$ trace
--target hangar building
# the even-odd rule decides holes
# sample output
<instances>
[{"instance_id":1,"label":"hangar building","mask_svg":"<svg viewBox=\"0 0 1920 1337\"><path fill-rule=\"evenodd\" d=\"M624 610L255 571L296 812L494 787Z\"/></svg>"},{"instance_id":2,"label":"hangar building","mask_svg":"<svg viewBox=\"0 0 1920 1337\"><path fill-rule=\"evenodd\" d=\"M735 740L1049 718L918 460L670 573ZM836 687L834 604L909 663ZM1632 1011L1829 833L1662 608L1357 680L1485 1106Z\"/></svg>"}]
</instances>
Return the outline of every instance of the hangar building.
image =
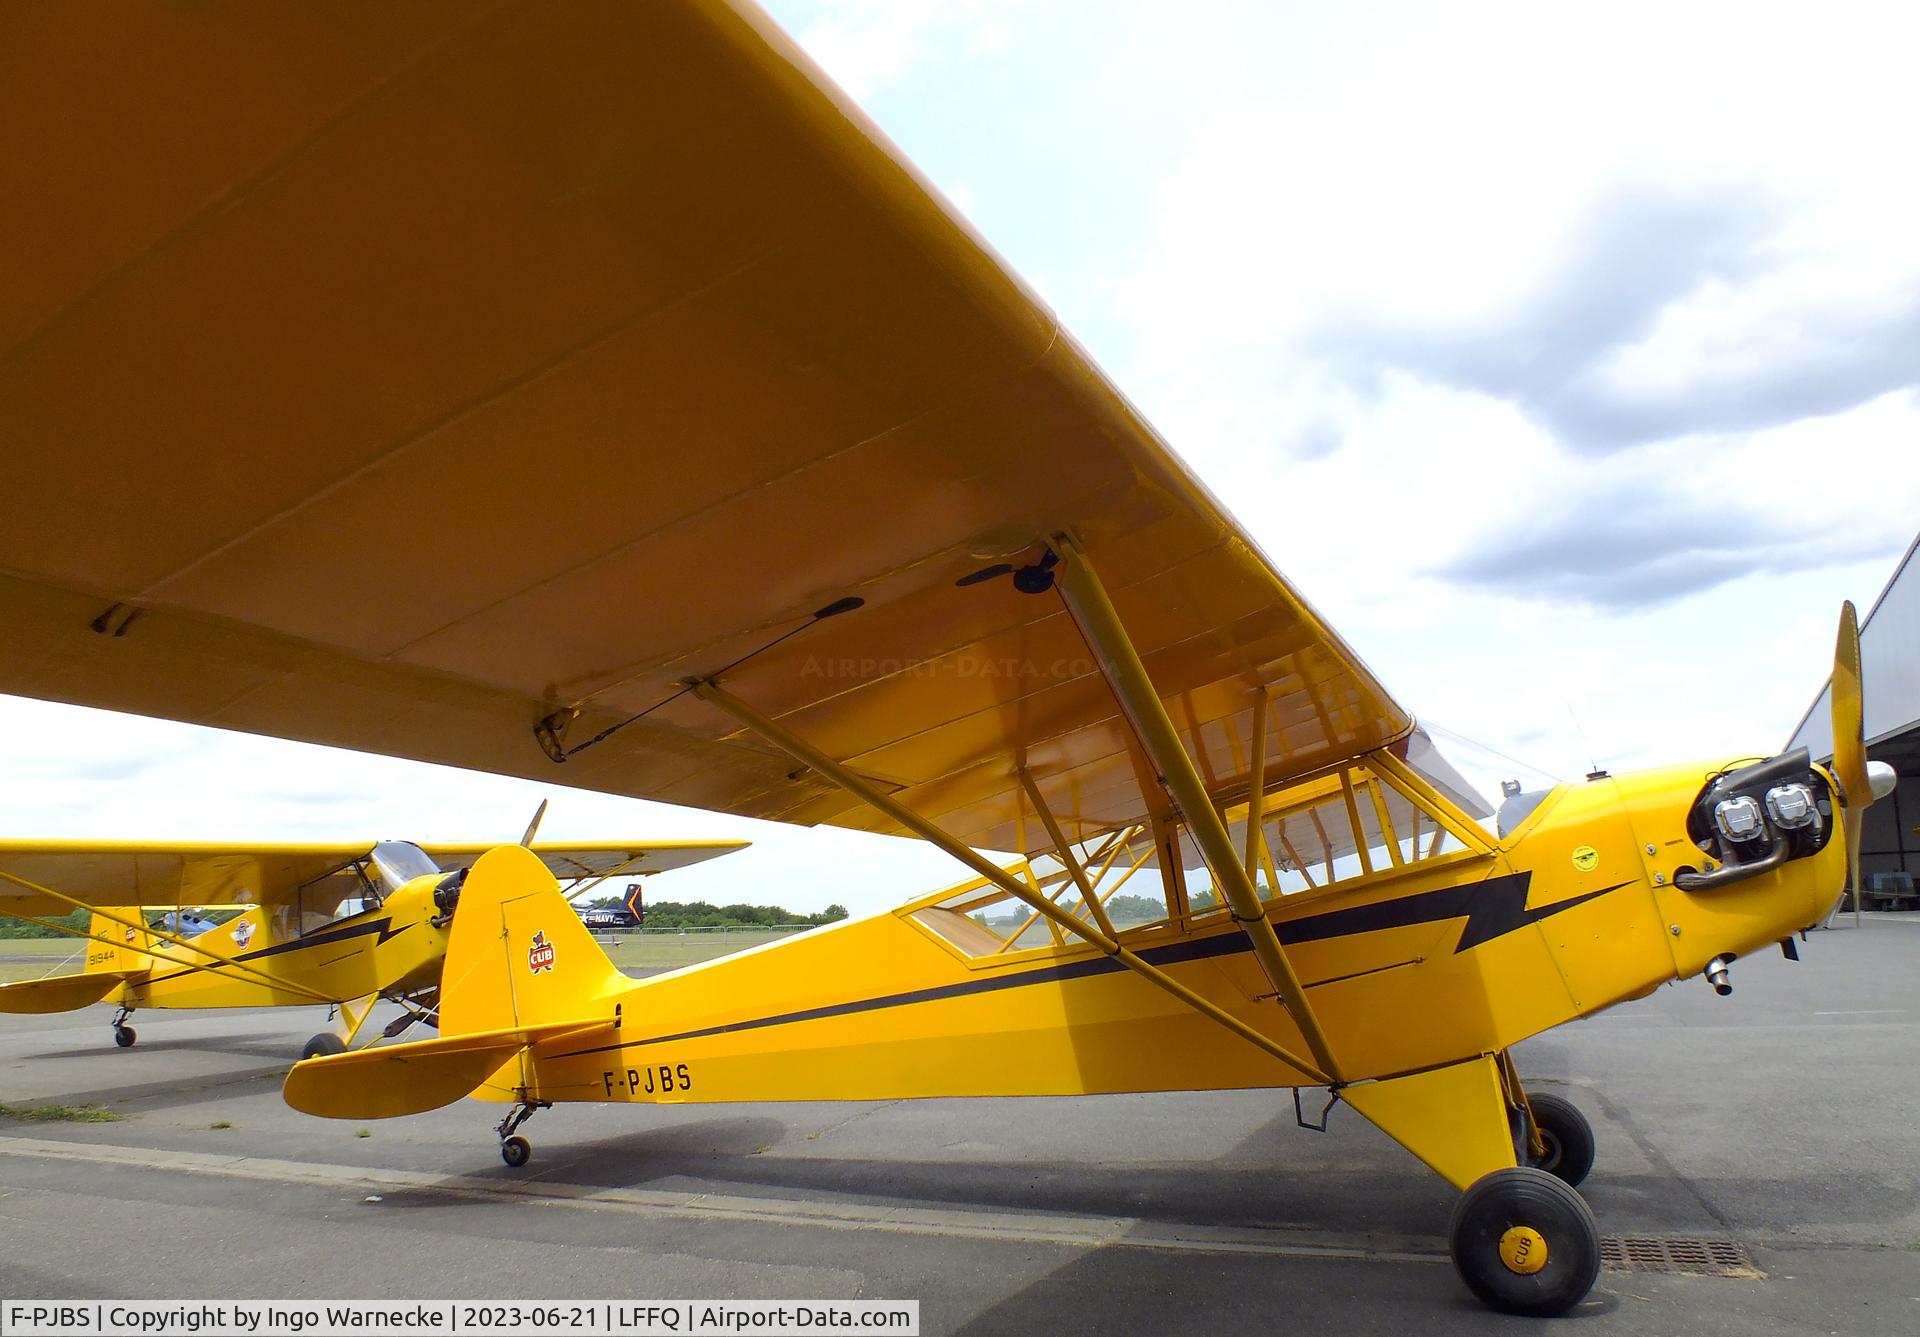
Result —
<instances>
[{"instance_id":1,"label":"hangar building","mask_svg":"<svg viewBox=\"0 0 1920 1337\"><path fill-rule=\"evenodd\" d=\"M1896 791L1869 809L1862 844L1862 874L1870 891L1875 888L1874 873L1904 872L1920 884L1920 763L1920 558L1920 537L1915 539L1861 625L1865 728L1869 758L1893 765L1900 777ZM1817 761L1832 758L1829 691L1824 689L1794 732L1788 748L1807 746Z\"/></svg>"}]
</instances>

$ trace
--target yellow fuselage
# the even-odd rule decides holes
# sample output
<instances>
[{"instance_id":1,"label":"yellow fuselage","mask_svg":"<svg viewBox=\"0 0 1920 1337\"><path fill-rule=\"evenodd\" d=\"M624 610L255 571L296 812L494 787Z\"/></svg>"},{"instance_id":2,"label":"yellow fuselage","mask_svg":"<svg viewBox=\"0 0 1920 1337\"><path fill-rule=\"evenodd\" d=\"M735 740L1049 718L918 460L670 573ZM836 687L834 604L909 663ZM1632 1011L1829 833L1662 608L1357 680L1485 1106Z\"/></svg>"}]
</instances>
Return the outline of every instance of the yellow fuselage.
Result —
<instances>
[{"instance_id":1,"label":"yellow fuselage","mask_svg":"<svg viewBox=\"0 0 1920 1337\"><path fill-rule=\"evenodd\" d=\"M298 933L267 907L253 906L231 921L196 936L188 947L155 939L138 953L113 945L111 929L105 942L90 948L88 969L111 968L114 959L138 971L105 999L129 1008L216 1008L313 1005L321 999L342 1002L380 993L407 992L437 984L447 942L446 928L434 924L433 886L437 878L418 878L385 899L381 906ZM206 952L250 969L215 968Z\"/></svg>"},{"instance_id":2,"label":"yellow fuselage","mask_svg":"<svg viewBox=\"0 0 1920 1337\"><path fill-rule=\"evenodd\" d=\"M1071 943L972 959L913 918L939 897L643 982L607 977L570 1015L621 1015L612 1035L542 1040L477 1093L503 1099L697 1102L1064 1094L1309 1085L1316 1080L1236 1036L1089 944ZM1557 788L1499 845L1385 871L1361 887L1275 897L1267 910L1351 1081L1403 1074L1499 1052L1527 1037L1700 971L1716 956L1748 954L1816 922L1838 896L1847 857L1837 834L1817 853L1710 893L1678 890L1675 872L1705 863L1685 827L1690 806L1713 767L1694 765ZM1301 1053L1301 1033L1275 1001L1240 929L1218 914L1124 934L1125 945L1236 1017ZM447 1004L448 1033L513 1025L511 989ZM507 904L508 940L537 926L517 923ZM528 963L509 961L510 980Z\"/></svg>"}]
</instances>

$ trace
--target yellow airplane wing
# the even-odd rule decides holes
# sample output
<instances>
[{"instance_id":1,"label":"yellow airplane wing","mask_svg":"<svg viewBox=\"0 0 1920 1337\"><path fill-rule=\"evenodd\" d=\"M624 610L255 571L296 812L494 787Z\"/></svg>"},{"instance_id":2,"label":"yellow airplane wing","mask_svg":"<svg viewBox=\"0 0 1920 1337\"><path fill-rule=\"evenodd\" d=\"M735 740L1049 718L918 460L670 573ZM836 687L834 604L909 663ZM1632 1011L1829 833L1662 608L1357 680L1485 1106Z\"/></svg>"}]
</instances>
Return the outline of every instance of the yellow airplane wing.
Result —
<instances>
[{"instance_id":1,"label":"yellow airplane wing","mask_svg":"<svg viewBox=\"0 0 1920 1337\"><path fill-rule=\"evenodd\" d=\"M621 876L643 876L688 867L747 848L749 842L736 840L565 843L535 842L530 848L558 881L567 882ZM483 854L497 847L501 842L483 843L427 843L420 846L443 869L451 870L469 867Z\"/></svg>"},{"instance_id":2,"label":"yellow airplane wing","mask_svg":"<svg viewBox=\"0 0 1920 1337\"><path fill-rule=\"evenodd\" d=\"M373 844L222 844L70 841L0 841L0 915L64 916L74 905L34 889L35 885L52 889L83 904L104 907L174 908L283 903L292 899L301 886L368 855Z\"/></svg>"},{"instance_id":3,"label":"yellow airplane wing","mask_svg":"<svg viewBox=\"0 0 1920 1337\"><path fill-rule=\"evenodd\" d=\"M34 888L43 886L89 906L153 909L287 903L301 887L370 855L374 842L315 844L232 844L70 841L0 841L0 915L63 916L75 906ZM537 843L531 848L558 880L568 881L610 876L650 874L688 866L746 848L744 840ZM464 868L501 842L428 844L420 847L444 870Z\"/></svg>"},{"instance_id":4,"label":"yellow airplane wing","mask_svg":"<svg viewBox=\"0 0 1920 1337\"><path fill-rule=\"evenodd\" d=\"M1412 721L1025 286L853 104L751 4L668 0L648 5L11 7L0 19L14 77L0 82L0 177L11 184L0 249L27 258L0 293L0 399L12 507L0 536L0 690L469 767L759 817L896 829L681 687L725 667L732 691L974 846L1025 850L1052 844L1029 820L1018 768L1040 776L1070 834L1110 828L1141 812L1139 750L1051 582L1040 544L1069 533L1094 562L1215 795L1246 791L1254 689L1269 689L1268 779L1303 774L1405 737Z\"/></svg>"}]
</instances>

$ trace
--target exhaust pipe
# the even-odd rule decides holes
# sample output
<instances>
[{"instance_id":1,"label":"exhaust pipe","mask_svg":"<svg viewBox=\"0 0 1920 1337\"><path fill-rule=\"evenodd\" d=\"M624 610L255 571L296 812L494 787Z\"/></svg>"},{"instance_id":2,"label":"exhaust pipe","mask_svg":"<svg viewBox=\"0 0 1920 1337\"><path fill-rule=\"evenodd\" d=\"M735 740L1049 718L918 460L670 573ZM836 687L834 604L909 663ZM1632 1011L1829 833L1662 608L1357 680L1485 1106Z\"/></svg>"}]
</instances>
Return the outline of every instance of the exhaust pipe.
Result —
<instances>
[{"instance_id":1,"label":"exhaust pipe","mask_svg":"<svg viewBox=\"0 0 1920 1337\"><path fill-rule=\"evenodd\" d=\"M1719 955L1709 962L1704 973L1707 980L1717 994L1722 997L1729 996L1733 991L1729 976L1729 968L1735 958L1730 955Z\"/></svg>"}]
</instances>

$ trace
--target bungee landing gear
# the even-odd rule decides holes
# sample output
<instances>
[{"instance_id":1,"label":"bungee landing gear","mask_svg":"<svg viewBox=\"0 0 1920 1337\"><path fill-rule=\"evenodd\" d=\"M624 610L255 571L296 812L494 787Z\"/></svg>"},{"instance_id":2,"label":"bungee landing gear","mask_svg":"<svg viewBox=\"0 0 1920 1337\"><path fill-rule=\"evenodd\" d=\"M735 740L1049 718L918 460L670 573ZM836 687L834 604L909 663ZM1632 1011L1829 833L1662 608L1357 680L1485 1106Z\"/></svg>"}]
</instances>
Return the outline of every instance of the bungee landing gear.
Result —
<instances>
[{"instance_id":1,"label":"bungee landing gear","mask_svg":"<svg viewBox=\"0 0 1920 1337\"><path fill-rule=\"evenodd\" d=\"M539 1101L520 1101L495 1129L499 1136L502 1159L509 1168L517 1169L526 1165L531 1158L532 1148L530 1141L524 1137L516 1135L516 1130L538 1110L551 1107L551 1102Z\"/></svg>"}]
</instances>

